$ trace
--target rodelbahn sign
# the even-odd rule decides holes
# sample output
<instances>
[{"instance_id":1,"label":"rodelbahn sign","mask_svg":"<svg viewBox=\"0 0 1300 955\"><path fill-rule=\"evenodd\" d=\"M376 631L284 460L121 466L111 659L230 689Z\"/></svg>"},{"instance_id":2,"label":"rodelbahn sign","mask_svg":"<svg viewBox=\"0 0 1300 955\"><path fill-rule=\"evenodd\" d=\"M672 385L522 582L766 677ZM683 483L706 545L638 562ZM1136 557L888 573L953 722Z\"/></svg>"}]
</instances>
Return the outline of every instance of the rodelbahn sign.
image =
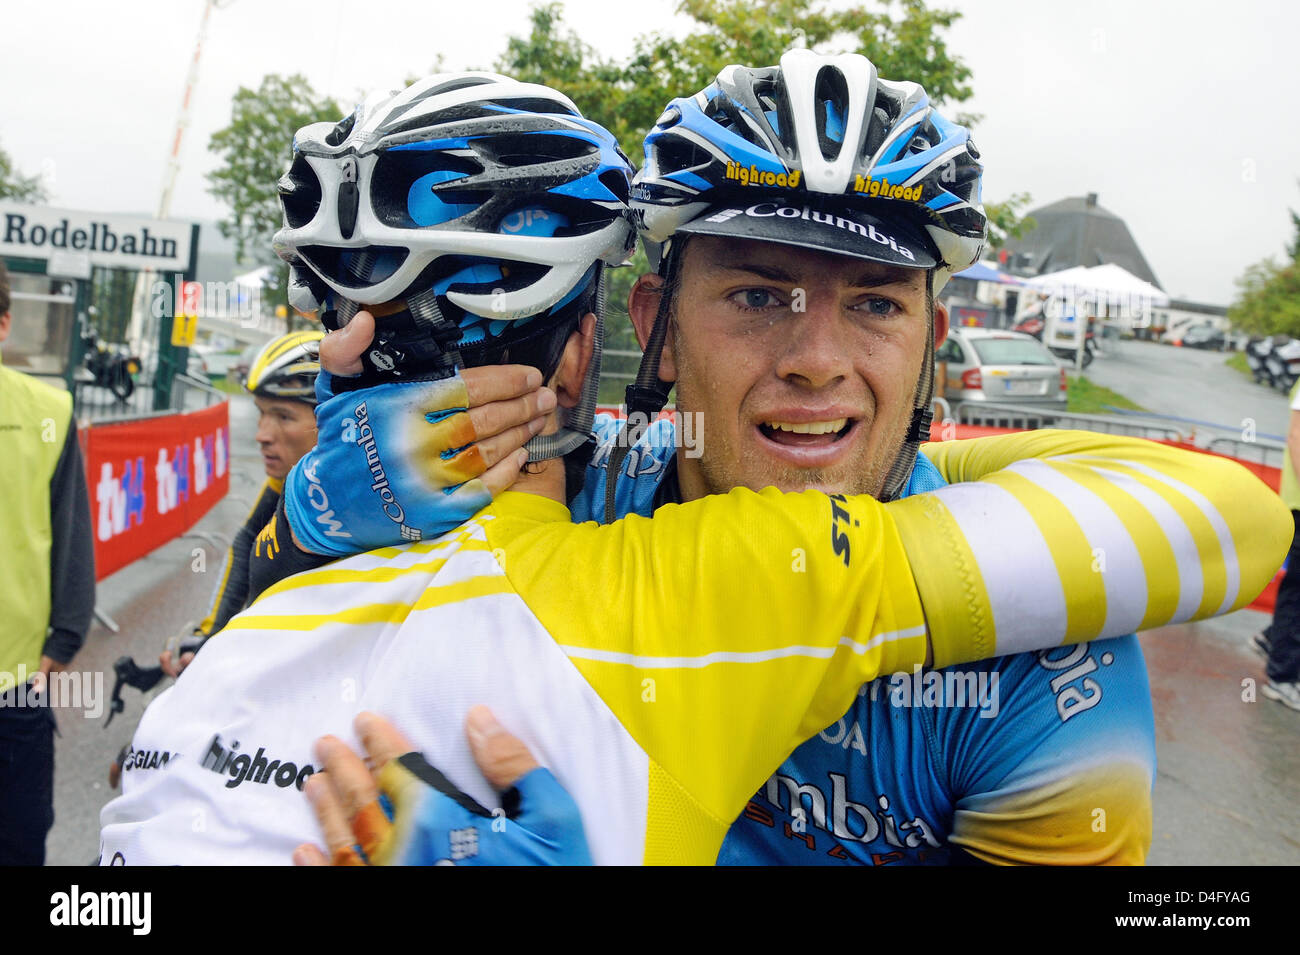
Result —
<instances>
[{"instance_id":1,"label":"rodelbahn sign","mask_svg":"<svg viewBox=\"0 0 1300 955\"><path fill-rule=\"evenodd\" d=\"M118 268L183 271L190 265L191 225L185 222L115 214L103 214L0 202L0 255L22 258L47 259L59 251L87 254L92 265Z\"/></svg>"}]
</instances>

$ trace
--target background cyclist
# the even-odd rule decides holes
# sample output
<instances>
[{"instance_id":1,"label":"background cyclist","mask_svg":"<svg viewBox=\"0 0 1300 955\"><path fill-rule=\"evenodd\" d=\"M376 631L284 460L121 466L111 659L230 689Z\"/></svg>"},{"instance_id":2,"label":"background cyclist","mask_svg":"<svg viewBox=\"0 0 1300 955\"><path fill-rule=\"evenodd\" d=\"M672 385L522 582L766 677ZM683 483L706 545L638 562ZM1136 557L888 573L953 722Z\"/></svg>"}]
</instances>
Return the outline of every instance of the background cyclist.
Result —
<instances>
[{"instance_id":1,"label":"background cyclist","mask_svg":"<svg viewBox=\"0 0 1300 955\"><path fill-rule=\"evenodd\" d=\"M315 329L290 332L267 343L251 363L245 386L252 395L260 416L255 438L261 452L266 479L224 559L208 612L174 660L172 650L164 651L159 660L168 675L178 677L203 641L221 630L232 616L245 608L258 594L250 591L250 557L255 550L268 561L274 561L279 549L272 540L259 543L258 536L270 521L281 498L286 474L316 443L315 403L316 378L320 371L319 346L325 332Z\"/></svg>"}]
</instances>

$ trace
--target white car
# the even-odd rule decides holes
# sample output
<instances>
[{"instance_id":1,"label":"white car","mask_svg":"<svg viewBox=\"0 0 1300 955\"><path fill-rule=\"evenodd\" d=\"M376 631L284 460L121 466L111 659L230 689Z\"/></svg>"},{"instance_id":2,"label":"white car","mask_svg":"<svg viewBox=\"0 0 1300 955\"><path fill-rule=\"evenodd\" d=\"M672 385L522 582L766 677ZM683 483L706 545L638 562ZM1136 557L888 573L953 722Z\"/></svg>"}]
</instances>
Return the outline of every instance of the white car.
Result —
<instances>
[{"instance_id":1,"label":"white car","mask_svg":"<svg viewBox=\"0 0 1300 955\"><path fill-rule=\"evenodd\" d=\"M942 377L942 394L952 404L966 401L1012 404L1052 404L1064 409L1067 399L1067 382L1066 371L1043 344L1032 336L1018 332L977 328L951 328L948 338L936 353L937 377Z\"/></svg>"}]
</instances>

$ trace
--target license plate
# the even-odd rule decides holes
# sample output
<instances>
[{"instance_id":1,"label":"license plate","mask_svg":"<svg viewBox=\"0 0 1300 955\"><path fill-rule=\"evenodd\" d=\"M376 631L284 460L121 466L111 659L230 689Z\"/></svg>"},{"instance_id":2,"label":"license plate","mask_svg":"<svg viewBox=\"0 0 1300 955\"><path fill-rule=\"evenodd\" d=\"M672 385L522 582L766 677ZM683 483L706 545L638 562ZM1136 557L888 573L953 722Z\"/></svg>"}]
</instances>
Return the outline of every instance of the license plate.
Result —
<instances>
[{"instance_id":1,"label":"license plate","mask_svg":"<svg viewBox=\"0 0 1300 955\"><path fill-rule=\"evenodd\" d=\"M1026 380L1006 380L1006 394L1023 395L1039 394L1041 388L1040 383L1032 379Z\"/></svg>"}]
</instances>

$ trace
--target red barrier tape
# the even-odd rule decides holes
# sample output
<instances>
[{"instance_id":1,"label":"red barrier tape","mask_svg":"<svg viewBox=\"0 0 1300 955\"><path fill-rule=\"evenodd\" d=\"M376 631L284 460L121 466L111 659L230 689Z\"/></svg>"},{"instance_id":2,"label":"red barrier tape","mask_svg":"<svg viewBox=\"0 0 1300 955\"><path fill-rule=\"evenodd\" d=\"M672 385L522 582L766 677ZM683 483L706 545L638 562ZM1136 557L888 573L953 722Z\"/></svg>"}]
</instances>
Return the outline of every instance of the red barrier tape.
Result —
<instances>
[{"instance_id":1,"label":"red barrier tape","mask_svg":"<svg viewBox=\"0 0 1300 955\"><path fill-rule=\"evenodd\" d=\"M203 410L121 423L98 424L82 431L92 524L95 528L95 560L98 581L186 531L229 491L229 404L224 402Z\"/></svg>"}]
</instances>

